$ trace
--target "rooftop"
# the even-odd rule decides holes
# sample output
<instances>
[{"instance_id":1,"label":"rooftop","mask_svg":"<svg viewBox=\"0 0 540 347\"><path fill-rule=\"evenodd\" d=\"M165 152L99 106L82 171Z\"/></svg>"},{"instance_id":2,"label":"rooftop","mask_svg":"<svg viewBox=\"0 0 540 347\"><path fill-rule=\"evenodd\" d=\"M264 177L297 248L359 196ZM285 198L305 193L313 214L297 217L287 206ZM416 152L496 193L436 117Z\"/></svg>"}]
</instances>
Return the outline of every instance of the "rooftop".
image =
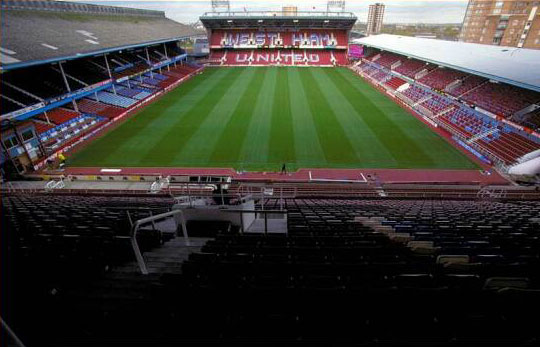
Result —
<instances>
[{"instance_id":1,"label":"rooftop","mask_svg":"<svg viewBox=\"0 0 540 347\"><path fill-rule=\"evenodd\" d=\"M267 27L290 28L334 28L351 29L358 18L353 13L349 12L305 11L286 12L280 11L256 11L230 12L206 12L199 18L206 28L214 29L231 28L254 28Z\"/></svg>"},{"instance_id":2,"label":"rooftop","mask_svg":"<svg viewBox=\"0 0 540 347\"><path fill-rule=\"evenodd\" d=\"M230 11L223 11L221 12L208 12L204 13L203 18L212 18L235 17L243 18L250 17L250 18L255 17L259 18L270 17L283 17L288 18L305 17L322 18L320 17L331 18L356 18L353 12L339 12L317 11L296 11L292 12L274 11L242 11L238 12Z\"/></svg>"},{"instance_id":3,"label":"rooftop","mask_svg":"<svg viewBox=\"0 0 540 347\"><path fill-rule=\"evenodd\" d=\"M35 8L34 3L59 3L55 1L30 1L22 2L10 1L6 3L26 3L33 6L26 8L22 6L5 6L2 1L1 21L2 39L0 50L0 65L2 70L7 70L61 60L74 59L85 56L150 44L171 41L196 34L195 30L190 27L166 18L162 11L143 11L127 9L127 13L123 13L116 7L106 6L88 7L88 12L81 8L51 8L47 10L40 10Z\"/></svg>"},{"instance_id":4,"label":"rooftop","mask_svg":"<svg viewBox=\"0 0 540 347\"><path fill-rule=\"evenodd\" d=\"M449 41L395 35L381 34L353 40L356 43L410 57L484 77L493 80L540 92L540 50L495 46L461 42Z\"/></svg>"},{"instance_id":5,"label":"rooftop","mask_svg":"<svg viewBox=\"0 0 540 347\"><path fill-rule=\"evenodd\" d=\"M29 0L25 1L17 0L2 0L0 5L2 10L29 10L51 12L51 11L60 12L95 14L101 15L103 14L123 16L140 16L161 17L165 17L165 13L162 11L147 10L113 6L108 6L88 4L80 2L59 1L49 0Z\"/></svg>"}]
</instances>

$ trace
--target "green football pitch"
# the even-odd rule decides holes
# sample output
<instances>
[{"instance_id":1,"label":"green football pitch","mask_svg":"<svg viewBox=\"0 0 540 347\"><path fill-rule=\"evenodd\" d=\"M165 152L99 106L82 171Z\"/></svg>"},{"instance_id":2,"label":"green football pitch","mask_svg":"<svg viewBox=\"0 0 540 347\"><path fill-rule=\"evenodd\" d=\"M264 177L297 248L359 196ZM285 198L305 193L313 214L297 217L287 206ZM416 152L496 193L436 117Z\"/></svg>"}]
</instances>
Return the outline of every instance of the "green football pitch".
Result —
<instances>
[{"instance_id":1,"label":"green football pitch","mask_svg":"<svg viewBox=\"0 0 540 347\"><path fill-rule=\"evenodd\" d=\"M98 138L68 159L68 165L75 167L214 167L253 171L276 171L286 162L289 170L300 168L376 168L473 169L478 167L463 154L418 120L346 68L254 67L250 68L210 68L162 97L113 130Z\"/></svg>"}]
</instances>

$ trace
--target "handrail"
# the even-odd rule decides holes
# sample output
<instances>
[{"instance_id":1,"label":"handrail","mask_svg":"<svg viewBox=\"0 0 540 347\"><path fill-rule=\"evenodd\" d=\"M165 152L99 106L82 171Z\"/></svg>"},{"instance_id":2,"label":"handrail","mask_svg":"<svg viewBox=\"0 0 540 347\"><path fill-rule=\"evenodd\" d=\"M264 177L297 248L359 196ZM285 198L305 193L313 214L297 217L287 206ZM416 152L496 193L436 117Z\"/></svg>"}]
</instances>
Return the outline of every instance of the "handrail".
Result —
<instances>
[{"instance_id":1,"label":"handrail","mask_svg":"<svg viewBox=\"0 0 540 347\"><path fill-rule=\"evenodd\" d=\"M220 210L226 212L245 213L267 213L271 214L273 213L275 214L280 213L284 214L288 212L288 210L253 210L235 209L229 209L225 210Z\"/></svg>"},{"instance_id":2,"label":"handrail","mask_svg":"<svg viewBox=\"0 0 540 347\"><path fill-rule=\"evenodd\" d=\"M178 215L180 216L183 235L187 245L189 245L189 240L184 213L181 209L175 210L145 218L138 220L133 224L131 238L131 242L139 268L143 275L148 275L149 272L137 241L137 233L141 226L142 225L153 222L157 220ZM260 213L264 214L265 223L265 228L264 232L266 235L268 231L267 218L267 214L287 214L287 210L249 210L235 209L233 210L221 210L225 212L245 214L246 213ZM241 217L242 232L245 231L242 218Z\"/></svg>"},{"instance_id":3,"label":"handrail","mask_svg":"<svg viewBox=\"0 0 540 347\"><path fill-rule=\"evenodd\" d=\"M201 194L196 194L190 191L187 195L174 196L171 192L171 196L175 201L177 203L190 203L191 207L191 202L197 199L211 199L219 197L222 203L218 206L231 206L226 204L224 198L237 198L239 203L243 203L254 198L251 194L244 196L237 192L224 194L226 193L220 192L220 196L214 195L212 191L205 194L199 193Z\"/></svg>"},{"instance_id":4,"label":"handrail","mask_svg":"<svg viewBox=\"0 0 540 347\"><path fill-rule=\"evenodd\" d=\"M222 210L223 212L234 213L239 213L240 215L248 213L252 213L257 214L257 213L264 214L264 234L266 235L268 232L268 220L267 215L270 214L280 214L287 215L288 211L286 210L255 210L233 209L228 209L226 210ZM241 223L241 232L244 233L245 231L244 220L240 217Z\"/></svg>"},{"instance_id":5,"label":"handrail","mask_svg":"<svg viewBox=\"0 0 540 347\"><path fill-rule=\"evenodd\" d=\"M160 175L158 179L151 184L150 189L150 193L158 193L162 190L164 186L169 186L170 182L170 176L164 177L163 177Z\"/></svg>"},{"instance_id":6,"label":"handrail","mask_svg":"<svg viewBox=\"0 0 540 347\"><path fill-rule=\"evenodd\" d=\"M187 245L189 245L189 237L187 231L186 224L183 211L179 209L160 214L138 220L133 224L131 236L131 242L135 255L138 264L141 272L144 276L145 275L149 274L147 267L139 247L136 237L137 237L137 233L141 225L156 221L157 220L178 215L180 215L183 235Z\"/></svg>"},{"instance_id":7,"label":"handrail","mask_svg":"<svg viewBox=\"0 0 540 347\"><path fill-rule=\"evenodd\" d=\"M21 341L15 333L3 319L4 318L0 317L0 322L3 328L4 327L5 328L8 334L13 340L18 347L25 347L24 343Z\"/></svg>"},{"instance_id":8,"label":"handrail","mask_svg":"<svg viewBox=\"0 0 540 347\"><path fill-rule=\"evenodd\" d=\"M54 180L54 179L47 182L44 188L46 189L44 190L49 190L51 191L57 189L63 189L65 186L64 179L63 177L59 179L61 180Z\"/></svg>"}]
</instances>

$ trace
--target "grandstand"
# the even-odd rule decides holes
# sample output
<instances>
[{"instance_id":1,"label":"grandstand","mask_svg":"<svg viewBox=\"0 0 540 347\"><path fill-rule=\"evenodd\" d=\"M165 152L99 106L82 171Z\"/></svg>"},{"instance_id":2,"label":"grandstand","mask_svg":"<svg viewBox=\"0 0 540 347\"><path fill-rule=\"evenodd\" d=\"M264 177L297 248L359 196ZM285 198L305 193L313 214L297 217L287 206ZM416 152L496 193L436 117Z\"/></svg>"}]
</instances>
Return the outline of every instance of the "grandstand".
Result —
<instances>
[{"instance_id":1,"label":"grandstand","mask_svg":"<svg viewBox=\"0 0 540 347\"><path fill-rule=\"evenodd\" d=\"M213 13L208 13L202 16L201 20L209 32L210 64L225 66L264 66L268 65L289 66L340 66L348 64L348 35L357 18L351 13L325 13L317 12L301 13L295 23L285 16L278 16L273 12L253 12L247 17L243 18L242 14L217 15ZM232 19L235 24L232 28L230 23Z\"/></svg>"},{"instance_id":2,"label":"grandstand","mask_svg":"<svg viewBox=\"0 0 540 347\"><path fill-rule=\"evenodd\" d=\"M184 80L196 71L197 67L184 65L188 55L180 48L180 40L194 34L191 28L166 18L162 12L51 1L36 1L28 2L4 1L2 5L2 15L3 46L1 65L2 72L1 90L3 127L9 122L33 120L1 134L5 140L1 164L11 172L22 173L39 169L51 155L67 149L131 111ZM61 28L56 35L50 35L50 28Z\"/></svg>"},{"instance_id":3,"label":"grandstand","mask_svg":"<svg viewBox=\"0 0 540 347\"><path fill-rule=\"evenodd\" d=\"M519 50L510 54L519 54L518 63L508 64L507 70L503 67L508 58L509 50L501 50L469 44L387 35L380 35L376 37L359 39L354 42L365 44L366 57L353 69L376 85L392 90L391 95L399 99L420 115L426 117L432 125L442 127L459 141L464 141L475 153L495 162L501 167L513 164L522 156L540 148L539 124L534 116L540 106L540 86L536 78L529 73L530 69L536 69L538 54L533 50ZM474 56L465 62L462 56L469 55ZM486 60L488 53L490 58Z\"/></svg>"},{"instance_id":4,"label":"grandstand","mask_svg":"<svg viewBox=\"0 0 540 347\"><path fill-rule=\"evenodd\" d=\"M131 261L129 217L137 219L167 211L173 201L168 197L38 196L4 196L2 226L20 232L25 237L18 242L24 253L2 253L33 285L27 286L28 280L11 275L8 295L18 294L18 315L7 315L20 339L32 344L37 338L40 345L79 345L83 338L109 345L111 340L151 345L164 340L168 343L227 344L261 340L292 344L331 342L403 345L411 341L428 341L443 346L466 346L472 341L496 341L503 346L530 346L538 337L538 248L537 226L532 221L540 212L538 202L447 200L385 200L368 198L340 199L303 198L263 200L264 210L276 212L282 204L288 216L288 233L239 233L235 222L218 221L214 213L214 222L187 221L190 247L162 222L156 226L161 232L146 226L137 235L139 249L145 254L149 275L140 275L138 266ZM8 237L2 241L3 247L16 241Z\"/></svg>"},{"instance_id":5,"label":"grandstand","mask_svg":"<svg viewBox=\"0 0 540 347\"><path fill-rule=\"evenodd\" d=\"M255 12L213 11L201 16L207 35L167 18L163 12L61 1L2 1L1 93L1 293L2 343L7 346L181 346L232 345L443 346L537 346L540 341L540 194L538 187L540 85L536 74L538 52L387 35L377 35L355 40L355 61L349 61L349 33L357 18L342 8L323 12ZM187 38L202 46L191 55L182 48Z\"/></svg>"}]
</instances>

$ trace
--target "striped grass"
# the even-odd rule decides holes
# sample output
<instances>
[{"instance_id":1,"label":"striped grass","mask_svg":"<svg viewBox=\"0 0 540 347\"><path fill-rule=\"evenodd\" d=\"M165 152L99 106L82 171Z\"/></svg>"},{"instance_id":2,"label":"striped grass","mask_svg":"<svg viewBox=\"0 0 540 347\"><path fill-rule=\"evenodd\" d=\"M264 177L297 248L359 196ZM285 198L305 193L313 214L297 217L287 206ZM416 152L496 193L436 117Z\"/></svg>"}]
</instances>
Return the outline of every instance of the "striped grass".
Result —
<instances>
[{"instance_id":1,"label":"striped grass","mask_svg":"<svg viewBox=\"0 0 540 347\"><path fill-rule=\"evenodd\" d=\"M162 97L113 130L92 142L68 159L68 165L78 167L228 167L241 170L262 171L277 171L285 162L290 169L312 168L476 169L477 165L421 122L346 68L255 67L251 68L210 68Z\"/></svg>"}]
</instances>

